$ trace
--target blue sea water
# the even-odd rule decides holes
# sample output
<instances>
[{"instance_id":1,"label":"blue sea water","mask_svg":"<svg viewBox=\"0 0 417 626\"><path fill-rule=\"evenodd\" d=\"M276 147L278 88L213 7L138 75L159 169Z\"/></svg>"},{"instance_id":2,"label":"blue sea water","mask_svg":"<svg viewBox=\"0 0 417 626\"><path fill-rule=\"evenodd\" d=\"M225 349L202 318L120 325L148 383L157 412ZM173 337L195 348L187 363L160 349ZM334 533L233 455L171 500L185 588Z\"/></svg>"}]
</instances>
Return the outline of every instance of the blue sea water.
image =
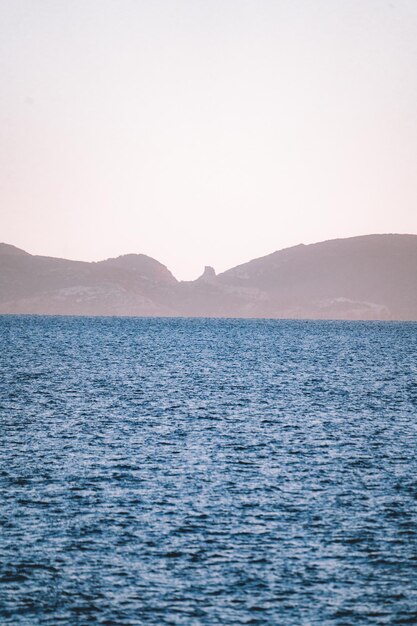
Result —
<instances>
[{"instance_id":1,"label":"blue sea water","mask_svg":"<svg viewBox=\"0 0 417 626\"><path fill-rule=\"evenodd\" d=\"M0 623L7 625L236 625L316 625L417 624L417 324L407 323L32 317L4 316L0 318L0 417L1 439L0 478Z\"/></svg>"}]
</instances>

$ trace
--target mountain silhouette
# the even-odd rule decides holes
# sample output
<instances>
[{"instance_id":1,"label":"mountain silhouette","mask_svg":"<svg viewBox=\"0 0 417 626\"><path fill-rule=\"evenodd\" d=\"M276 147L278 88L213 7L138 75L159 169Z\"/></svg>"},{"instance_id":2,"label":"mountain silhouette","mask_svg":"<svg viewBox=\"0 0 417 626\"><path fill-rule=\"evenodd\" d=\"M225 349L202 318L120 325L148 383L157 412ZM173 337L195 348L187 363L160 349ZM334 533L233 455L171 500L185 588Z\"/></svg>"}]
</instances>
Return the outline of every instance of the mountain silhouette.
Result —
<instances>
[{"instance_id":1,"label":"mountain silhouette","mask_svg":"<svg viewBox=\"0 0 417 626\"><path fill-rule=\"evenodd\" d=\"M417 320L417 235L382 234L331 240L315 244L294 246L248 262L217 275L209 265L196 281L178 281L164 265L144 254L131 254L92 263L32 255L9 244L0 244L0 313L86 315L233 317L377 320Z\"/></svg>"}]
</instances>

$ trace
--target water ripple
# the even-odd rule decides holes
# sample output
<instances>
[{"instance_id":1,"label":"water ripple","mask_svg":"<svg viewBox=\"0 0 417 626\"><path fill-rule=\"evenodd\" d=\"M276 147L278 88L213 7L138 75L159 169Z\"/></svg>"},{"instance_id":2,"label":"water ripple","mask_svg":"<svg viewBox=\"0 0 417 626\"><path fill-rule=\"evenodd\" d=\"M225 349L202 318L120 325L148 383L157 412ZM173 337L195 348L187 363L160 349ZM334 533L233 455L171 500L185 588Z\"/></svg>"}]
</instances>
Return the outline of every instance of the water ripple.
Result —
<instances>
[{"instance_id":1,"label":"water ripple","mask_svg":"<svg viewBox=\"0 0 417 626\"><path fill-rule=\"evenodd\" d=\"M217 625L367 625L417 623L417 324L407 323L291 322L281 321L53 318L5 316L0 318L0 422L3 442L0 463L0 523L2 528L0 582L0 619L5 625Z\"/></svg>"}]
</instances>

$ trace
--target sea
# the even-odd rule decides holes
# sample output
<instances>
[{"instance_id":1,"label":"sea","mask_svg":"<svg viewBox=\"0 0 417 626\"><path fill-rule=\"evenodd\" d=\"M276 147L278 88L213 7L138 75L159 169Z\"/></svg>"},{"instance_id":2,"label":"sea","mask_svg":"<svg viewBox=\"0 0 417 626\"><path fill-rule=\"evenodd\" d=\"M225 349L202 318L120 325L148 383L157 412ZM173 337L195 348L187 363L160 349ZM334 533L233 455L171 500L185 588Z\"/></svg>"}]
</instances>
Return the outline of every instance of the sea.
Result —
<instances>
[{"instance_id":1,"label":"sea","mask_svg":"<svg viewBox=\"0 0 417 626\"><path fill-rule=\"evenodd\" d=\"M0 316L0 624L18 626L238 625L384 625L417 624L417 323L270 320Z\"/></svg>"}]
</instances>

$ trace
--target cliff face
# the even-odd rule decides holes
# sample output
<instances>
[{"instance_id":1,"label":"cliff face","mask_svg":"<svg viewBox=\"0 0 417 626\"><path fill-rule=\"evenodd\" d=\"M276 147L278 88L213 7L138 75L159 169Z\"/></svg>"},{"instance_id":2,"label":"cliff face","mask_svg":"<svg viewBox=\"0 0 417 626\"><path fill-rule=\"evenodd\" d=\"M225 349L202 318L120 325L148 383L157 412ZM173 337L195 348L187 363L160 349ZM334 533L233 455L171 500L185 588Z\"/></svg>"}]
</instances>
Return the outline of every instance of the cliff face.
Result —
<instances>
[{"instance_id":1,"label":"cliff face","mask_svg":"<svg viewBox=\"0 0 417 626\"><path fill-rule=\"evenodd\" d=\"M208 267L197 281L178 282L166 267L148 256L131 254L95 263L89 263L32 255L7 244L0 244L0 313L27 313L84 315L265 317L280 318L355 319L417 320L417 235L370 235L289 248L246 263L216 276L213 268Z\"/></svg>"}]
</instances>

